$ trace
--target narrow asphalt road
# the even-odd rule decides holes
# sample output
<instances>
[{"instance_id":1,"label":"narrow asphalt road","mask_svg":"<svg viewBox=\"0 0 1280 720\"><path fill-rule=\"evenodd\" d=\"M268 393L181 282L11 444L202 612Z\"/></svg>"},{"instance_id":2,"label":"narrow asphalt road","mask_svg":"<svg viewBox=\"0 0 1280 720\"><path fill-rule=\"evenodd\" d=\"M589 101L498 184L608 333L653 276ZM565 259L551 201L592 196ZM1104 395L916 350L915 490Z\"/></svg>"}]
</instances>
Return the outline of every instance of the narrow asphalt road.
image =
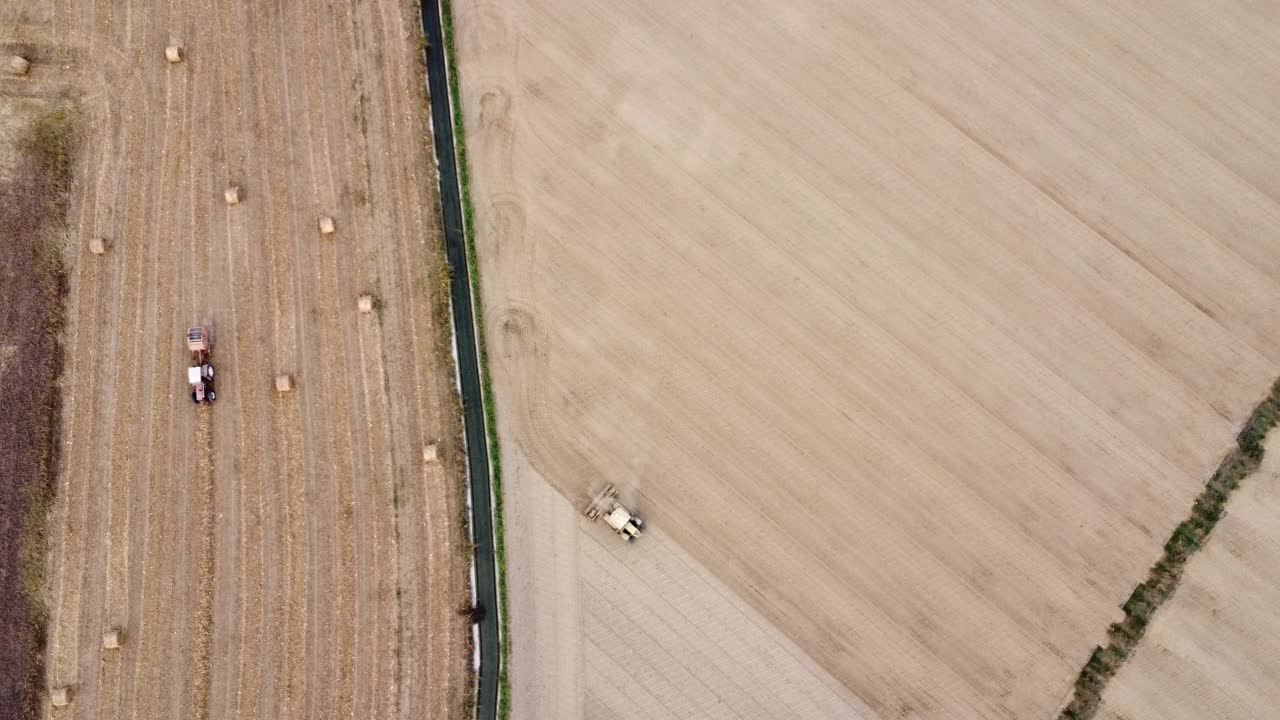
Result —
<instances>
[{"instance_id":1,"label":"narrow asphalt road","mask_svg":"<svg viewBox=\"0 0 1280 720\"><path fill-rule=\"evenodd\" d=\"M497 716L501 655L489 461L475 321L472 302L472 280L468 263L460 194L446 51L441 22L441 8L438 0L428 0L421 4L424 34L427 40L427 78L440 180L440 192L447 256L453 275L451 295L457 346L466 446L470 476L473 540L475 544L476 593L478 605L487 610L479 626L480 667L477 720L494 720Z\"/></svg>"}]
</instances>

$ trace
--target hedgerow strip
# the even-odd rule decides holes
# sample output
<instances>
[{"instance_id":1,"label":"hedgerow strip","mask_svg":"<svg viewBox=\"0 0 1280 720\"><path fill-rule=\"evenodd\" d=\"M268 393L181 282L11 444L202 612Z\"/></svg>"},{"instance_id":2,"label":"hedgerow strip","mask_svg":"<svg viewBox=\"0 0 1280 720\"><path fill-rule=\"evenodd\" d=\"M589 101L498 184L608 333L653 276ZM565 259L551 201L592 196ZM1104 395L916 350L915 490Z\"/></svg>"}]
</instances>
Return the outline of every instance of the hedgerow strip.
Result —
<instances>
[{"instance_id":1,"label":"hedgerow strip","mask_svg":"<svg viewBox=\"0 0 1280 720\"><path fill-rule=\"evenodd\" d=\"M1256 407L1236 437L1236 447L1228 452L1194 503L1189 517L1176 527L1165 544L1161 558L1152 566L1145 581L1137 586L1123 605L1124 619L1108 628L1108 645L1096 647L1077 678L1071 702L1061 711L1059 720L1088 720L1096 715L1106 686L1132 654L1143 637L1155 613L1174 593L1182 577L1189 558L1202 547L1223 515L1230 496L1259 466L1264 454L1264 443L1267 433L1280 421L1280 380L1276 380L1266 397Z\"/></svg>"}]
</instances>

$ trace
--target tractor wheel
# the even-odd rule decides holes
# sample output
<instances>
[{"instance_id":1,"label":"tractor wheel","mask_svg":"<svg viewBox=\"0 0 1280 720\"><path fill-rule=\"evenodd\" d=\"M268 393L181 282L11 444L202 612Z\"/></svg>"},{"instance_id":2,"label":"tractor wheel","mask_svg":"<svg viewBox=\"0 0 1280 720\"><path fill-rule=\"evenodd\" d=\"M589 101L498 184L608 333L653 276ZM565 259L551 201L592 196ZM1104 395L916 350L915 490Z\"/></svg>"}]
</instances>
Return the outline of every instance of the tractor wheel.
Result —
<instances>
[{"instance_id":1,"label":"tractor wheel","mask_svg":"<svg viewBox=\"0 0 1280 720\"><path fill-rule=\"evenodd\" d=\"M216 398L216 394L211 390L206 393L207 398L207 402L212 403Z\"/></svg>"}]
</instances>

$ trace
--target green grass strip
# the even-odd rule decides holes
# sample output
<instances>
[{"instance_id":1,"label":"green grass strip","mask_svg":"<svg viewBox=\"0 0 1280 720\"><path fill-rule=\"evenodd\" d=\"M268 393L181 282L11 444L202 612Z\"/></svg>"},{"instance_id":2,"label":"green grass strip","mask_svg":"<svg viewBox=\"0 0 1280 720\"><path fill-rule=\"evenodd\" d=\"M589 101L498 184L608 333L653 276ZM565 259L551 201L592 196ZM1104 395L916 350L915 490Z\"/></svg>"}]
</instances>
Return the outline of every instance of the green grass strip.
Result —
<instances>
[{"instance_id":1,"label":"green grass strip","mask_svg":"<svg viewBox=\"0 0 1280 720\"><path fill-rule=\"evenodd\" d=\"M1144 635L1155 613L1174 593L1190 557L1203 547L1213 529L1225 513L1226 504L1232 492L1259 467L1264 453L1263 443L1267 434L1280 421L1280 379L1272 385L1269 395L1258 404L1236 438L1236 447L1227 453L1195 502L1188 518L1177 526L1165 544L1162 556L1150 569L1147 580L1137 586L1123 606L1125 618L1109 627L1107 647L1096 647L1075 682L1072 699L1059 715L1059 720L1090 720L1099 709L1106 686L1132 654Z\"/></svg>"},{"instance_id":2,"label":"green grass strip","mask_svg":"<svg viewBox=\"0 0 1280 720\"><path fill-rule=\"evenodd\" d=\"M479 267L476 251L474 227L474 212L469 185L470 171L466 147L458 64L456 60L455 35L451 0L441 0L441 19L447 61L450 71L448 76L453 113L455 148L469 272L471 277L473 306L479 352L481 380L492 482L495 557L499 602L500 653L498 718L508 720L510 713L510 690L507 670L509 654L505 548L501 456L493 397Z\"/></svg>"}]
</instances>

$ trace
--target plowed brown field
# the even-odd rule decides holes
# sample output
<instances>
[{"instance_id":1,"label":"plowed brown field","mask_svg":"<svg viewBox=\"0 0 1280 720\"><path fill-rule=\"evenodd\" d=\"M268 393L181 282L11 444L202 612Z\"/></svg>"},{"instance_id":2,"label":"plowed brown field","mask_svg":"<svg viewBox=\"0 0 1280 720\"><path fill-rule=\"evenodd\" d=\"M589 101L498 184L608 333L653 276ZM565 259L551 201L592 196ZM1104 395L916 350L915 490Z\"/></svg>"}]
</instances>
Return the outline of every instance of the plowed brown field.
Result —
<instances>
[{"instance_id":1,"label":"plowed brown field","mask_svg":"<svg viewBox=\"0 0 1280 720\"><path fill-rule=\"evenodd\" d=\"M497 405L512 481L507 492L515 717L717 717L1052 718L1087 659L1280 367L1280 27L1266 3L987 1L766 2L457 0L458 52ZM719 658L753 661L741 633L808 658L869 709L835 699L826 709L784 704L769 712L735 697ZM650 519L651 540L613 553L605 530L565 514L607 480ZM798 662L737 690L773 698L821 676ZM686 572L723 583L731 595L686 592L682 575L647 570L672 549L689 554ZM736 614L745 602L765 625L699 633L670 618Z\"/></svg>"},{"instance_id":2,"label":"plowed brown field","mask_svg":"<svg viewBox=\"0 0 1280 720\"><path fill-rule=\"evenodd\" d=\"M403 0L327 4L306 2L79 0L25 3L0 1L0 44L35 60L29 77L0 79L0 94L73 96L84 141L71 200L72 247L61 473L50 525L48 682L77 690L70 709L44 712L52 718L411 718L456 716L468 697L469 630L457 611L468 599L448 322L438 314L439 209L425 117L416 4ZM212 326L218 398L213 406L193 407L185 380L184 328L195 323ZM445 464L423 466L423 443L443 441ZM101 633L121 627L127 641L119 651L101 649ZM354 300L365 291L381 299L377 314L358 315ZM279 371L293 374L298 389L278 396L272 384ZM185 48L185 62L167 64L163 48L176 39ZM91 236L107 237L111 251L99 258L84 249ZM228 183L244 187L243 203L228 207L222 197ZM321 215L336 217L337 233L321 238L316 224Z\"/></svg>"}]
</instances>

